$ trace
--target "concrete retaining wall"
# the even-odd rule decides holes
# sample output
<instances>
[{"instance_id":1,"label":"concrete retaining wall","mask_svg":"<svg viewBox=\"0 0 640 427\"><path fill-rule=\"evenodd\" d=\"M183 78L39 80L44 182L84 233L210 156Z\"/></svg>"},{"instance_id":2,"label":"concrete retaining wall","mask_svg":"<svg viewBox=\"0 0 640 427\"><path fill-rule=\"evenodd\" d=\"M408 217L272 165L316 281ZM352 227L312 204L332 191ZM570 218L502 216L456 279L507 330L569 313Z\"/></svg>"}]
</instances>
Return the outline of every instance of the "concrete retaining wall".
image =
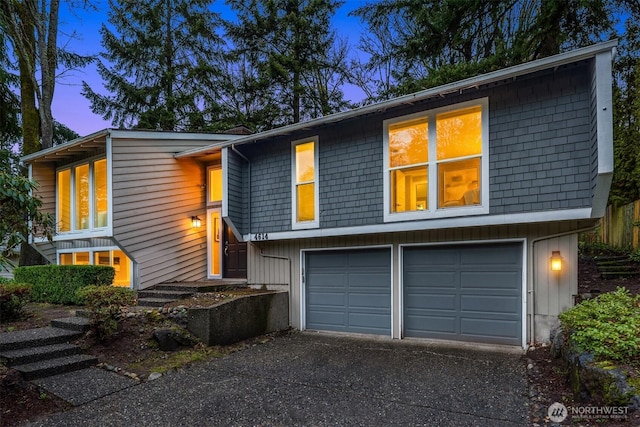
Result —
<instances>
[{"instance_id":1,"label":"concrete retaining wall","mask_svg":"<svg viewBox=\"0 0 640 427\"><path fill-rule=\"evenodd\" d=\"M288 292L272 292L268 293L243 296L232 300L223 302L207 308L188 308L187 329L208 345L222 345L231 344L245 339L280 330L288 329L289 325L289 315L288 311L289 303Z\"/></svg>"}]
</instances>

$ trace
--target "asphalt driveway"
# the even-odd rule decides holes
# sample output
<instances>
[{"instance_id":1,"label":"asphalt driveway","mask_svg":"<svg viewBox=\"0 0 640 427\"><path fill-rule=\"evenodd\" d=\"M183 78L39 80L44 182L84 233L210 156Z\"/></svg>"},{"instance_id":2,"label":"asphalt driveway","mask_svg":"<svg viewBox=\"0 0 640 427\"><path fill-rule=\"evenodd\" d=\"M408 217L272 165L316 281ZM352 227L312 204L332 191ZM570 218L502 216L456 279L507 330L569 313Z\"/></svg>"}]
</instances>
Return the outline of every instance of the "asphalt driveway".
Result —
<instances>
[{"instance_id":1,"label":"asphalt driveway","mask_svg":"<svg viewBox=\"0 0 640 427\"><path fill-rule=\"evenodd\" d=\"M257 345L224 358L208 361L93 401L33 425L64 426L247 426L403 425L452 426L520 426L528 424L526 404L527 387L525 370L520 354L436 346L423 343L367 339L306 333L292 333L261 345Z\"/></svg>"}]
</instances>

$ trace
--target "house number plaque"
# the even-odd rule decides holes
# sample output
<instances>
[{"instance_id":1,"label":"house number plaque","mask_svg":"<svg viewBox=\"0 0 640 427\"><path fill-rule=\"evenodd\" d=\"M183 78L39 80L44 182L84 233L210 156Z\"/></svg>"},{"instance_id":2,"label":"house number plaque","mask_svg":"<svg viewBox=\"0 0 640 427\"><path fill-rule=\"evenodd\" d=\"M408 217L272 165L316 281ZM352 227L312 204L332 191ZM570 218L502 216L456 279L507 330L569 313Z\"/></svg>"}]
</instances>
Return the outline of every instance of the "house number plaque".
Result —
<instances>
[{"instance_id":1,"label":"house number plaque","mask_svg":"<svg viewBox=\"0 0 640 427\"><path fill-rule=\"evenodd\" d=\"M256 233L253 240L260 241L268 240L268 233Z\"/></svg>"}]
</instances>

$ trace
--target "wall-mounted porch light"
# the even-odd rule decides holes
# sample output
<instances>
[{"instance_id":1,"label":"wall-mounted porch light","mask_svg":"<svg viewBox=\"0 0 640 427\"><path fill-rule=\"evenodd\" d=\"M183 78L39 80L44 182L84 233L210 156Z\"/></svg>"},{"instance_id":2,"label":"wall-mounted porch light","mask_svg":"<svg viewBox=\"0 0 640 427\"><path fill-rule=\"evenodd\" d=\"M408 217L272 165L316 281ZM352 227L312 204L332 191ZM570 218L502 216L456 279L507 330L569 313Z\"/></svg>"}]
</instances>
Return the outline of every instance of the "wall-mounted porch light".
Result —
<instances>
[{"instance_id":1,"label":"wall-mounted porch light","mask_svg":"<svg viewBox=\"0 0 640 427\"><path fill-rule=\"evenodd\" d=\"M552 251L552 257L551 255L550 260L551 270L554 271L558 271L558 272L562 270L562 257L560 253L560 251Z\"/></svg>"},{"instance_id":2,"label":"wall-mounted porch light","mask_svg":"<svg viewBox=\"0 0 640 427\"><path fill-rule=\"evenodd\" d=\"M197 228L201 227L201 221L199 217L197 216L192 216L191 219L192 228Z\"/></svg>"}]
</instances>

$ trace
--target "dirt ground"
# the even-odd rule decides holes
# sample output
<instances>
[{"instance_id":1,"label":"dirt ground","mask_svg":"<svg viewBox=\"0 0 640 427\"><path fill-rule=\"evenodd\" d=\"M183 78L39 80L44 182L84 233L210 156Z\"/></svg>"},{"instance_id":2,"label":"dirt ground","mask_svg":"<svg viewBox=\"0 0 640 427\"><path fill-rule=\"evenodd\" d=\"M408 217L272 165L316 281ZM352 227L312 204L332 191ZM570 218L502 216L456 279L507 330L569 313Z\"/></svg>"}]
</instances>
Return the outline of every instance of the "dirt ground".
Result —
<instances>
[{"instance_id":1,"label":"dirt ground","mask_svg":"<svg viewBox=\"0 0 640 427\"><path fill-rule=\"evenodd\" d=\"M144 380L151 372L163 372L208 358L220 356L271 340L274 336L265 336L230 346L220 347L207 347L200 344L192 348L183 348L173 352L164 352L158 349L152 337L153 329L174 326L172 322L161 316L151 315L142 315L122 319L119 333L105 343L98 343L91 332L76 343L86 348L86 352L97 356L103 367ZM547 414L548 407L556 401L568 406L587 406L595 403L590 401L582 402L574 400L566 378L566 367L561 360L551 358L549 347L537 347L522 357L526 365L530 390L530 426L552 425ZM69 404L43 392L21 378L16 372L0 366L0 427L13 426L38 419L55 412L68 410ZM640 278L601 280L593 257L582 257L579 263L579 293L609 292L623 285L634 293L640 293ZM26 310L28 317L19 321L0 325L0 332L46 326L51 319L74 315L75 307L40 304L28 304ZM640 425L640 411L630 414L625 422L606 420L592 420L577 422L572 425L626 427ZM210 293L199 298L173 303L167 307L206 305L221 301L228 296L223 293Z\"/></svg>"}]
</instances>

